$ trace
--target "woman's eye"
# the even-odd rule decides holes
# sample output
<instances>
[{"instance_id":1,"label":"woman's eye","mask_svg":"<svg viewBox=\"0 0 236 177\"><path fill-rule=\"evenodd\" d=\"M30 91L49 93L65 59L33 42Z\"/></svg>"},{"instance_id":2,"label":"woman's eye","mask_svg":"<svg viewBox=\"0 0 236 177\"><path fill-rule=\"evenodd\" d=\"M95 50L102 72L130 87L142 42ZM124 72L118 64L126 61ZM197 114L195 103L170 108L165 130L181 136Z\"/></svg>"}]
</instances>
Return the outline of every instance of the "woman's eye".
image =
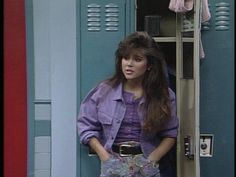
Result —
<instances>
[{"instance_id":1,"label":"woman's eye","mask_svg":"<svg viewBox=\"0 0 236 177\"><path fill-rule=\"evenodd\" d=\"M142 58L137 57L136 56L135 61L139 62L142 61Z\"/></svg>"}]
</instances>

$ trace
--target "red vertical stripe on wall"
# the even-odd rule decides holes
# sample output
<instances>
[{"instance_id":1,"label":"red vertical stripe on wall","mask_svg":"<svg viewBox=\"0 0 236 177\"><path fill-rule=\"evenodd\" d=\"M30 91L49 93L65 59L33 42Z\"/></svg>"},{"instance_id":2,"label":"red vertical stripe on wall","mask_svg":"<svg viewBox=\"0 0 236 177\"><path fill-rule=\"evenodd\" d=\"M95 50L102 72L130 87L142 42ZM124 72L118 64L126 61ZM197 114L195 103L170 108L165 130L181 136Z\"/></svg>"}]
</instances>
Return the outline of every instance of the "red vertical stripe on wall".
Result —
<instances>
[{"instance_id":1,"label":"red vertical stripe on wall","mask_svg":"<svg viewBox=\"0 0 236 177\"><path fill-rule=\"evenodd\" d=\"M27 177L27 95L26 72L26 37L25 14L25 4L24 0L4 0L4 177Z\"/></svg>"}]
</instances>

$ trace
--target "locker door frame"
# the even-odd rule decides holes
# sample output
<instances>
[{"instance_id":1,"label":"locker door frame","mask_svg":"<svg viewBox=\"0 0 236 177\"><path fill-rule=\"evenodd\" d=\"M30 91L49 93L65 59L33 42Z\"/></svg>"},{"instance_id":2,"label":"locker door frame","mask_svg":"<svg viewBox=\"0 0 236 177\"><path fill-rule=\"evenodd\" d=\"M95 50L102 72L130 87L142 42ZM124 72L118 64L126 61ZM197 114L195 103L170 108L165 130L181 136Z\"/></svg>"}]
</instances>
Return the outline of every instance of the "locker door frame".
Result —
<instances>
[{"instance_id":1,"label":"locker door frame","mask_svg":"<svg viewBox=\"0 0 236 177\"><path fill-rule=\"evenodd\" d=\"M176 87L177 109L177 114L180 120L179 134L178 138L177 149L177 177L200 177L200 173L199 142L200 133L199 126L199 122L200 92L199 88L200 84L199 70L200 62L199 53L200 31L200 25L201 27L200 18L200 10L201 0L194 0L194 31L193 33L194 37L193 41L193 79L183 79L183 44L184 40L181 33L181 14L177 14L176 45ZM183 94L187 94L183 88L187 88L190 93L188 99L191 99L193 93L193 100L189 100L192 101L194 114L193 112L193 125L189 126L189 121L182 121L183 117L183 109L189 113L190 111L189 109L188 111L182 102L183 100L182 98ZM193 160L185 156L184 142L184 138L189 135L191 136L191 140L192 146L191 150L193 154ZM189 129L193 128L193 130Z\"/></svg>"}]
</instances>

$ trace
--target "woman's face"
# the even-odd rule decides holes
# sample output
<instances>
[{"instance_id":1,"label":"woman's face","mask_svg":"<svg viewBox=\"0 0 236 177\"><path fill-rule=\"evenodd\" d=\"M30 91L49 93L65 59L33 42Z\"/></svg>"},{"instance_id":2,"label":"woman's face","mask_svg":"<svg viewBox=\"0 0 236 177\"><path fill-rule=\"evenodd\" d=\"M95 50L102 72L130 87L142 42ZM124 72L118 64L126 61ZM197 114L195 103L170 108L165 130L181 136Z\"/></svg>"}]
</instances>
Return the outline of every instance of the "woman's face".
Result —
<instances>
[{"instance_id":1,"label":"woman's face","mask_svg":"<svg viewBox=\"0 0 236 177\"><path fill-rule=\"evenodd\" d=\"M140 81L142 80L145 73L147 69L147 58L139 52L132 52L133 54L126 58L124 56L122 59L122 70L125 77L128 81L131 80Z\"/></svg>"}]
</instances>

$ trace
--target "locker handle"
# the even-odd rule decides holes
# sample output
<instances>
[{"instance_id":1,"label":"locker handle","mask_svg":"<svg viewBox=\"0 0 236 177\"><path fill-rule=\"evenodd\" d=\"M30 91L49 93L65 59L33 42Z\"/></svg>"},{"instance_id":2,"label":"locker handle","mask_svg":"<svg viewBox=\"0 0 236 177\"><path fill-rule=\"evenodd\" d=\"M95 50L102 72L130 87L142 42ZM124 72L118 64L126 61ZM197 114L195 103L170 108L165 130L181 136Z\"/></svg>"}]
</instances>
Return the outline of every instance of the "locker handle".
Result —
<instances>
[{"instance_id":1,"label":"locker handle","mask_svg":"<svg viewBox=\"0 0 236 177\"><path fill-rule=\"evenodd\" d=\"M194 158L194 154L192 152L192 147L191 136L188 135L184 137L184 154L188 159L193 160Z\"/></svg>"}]
</instances>

